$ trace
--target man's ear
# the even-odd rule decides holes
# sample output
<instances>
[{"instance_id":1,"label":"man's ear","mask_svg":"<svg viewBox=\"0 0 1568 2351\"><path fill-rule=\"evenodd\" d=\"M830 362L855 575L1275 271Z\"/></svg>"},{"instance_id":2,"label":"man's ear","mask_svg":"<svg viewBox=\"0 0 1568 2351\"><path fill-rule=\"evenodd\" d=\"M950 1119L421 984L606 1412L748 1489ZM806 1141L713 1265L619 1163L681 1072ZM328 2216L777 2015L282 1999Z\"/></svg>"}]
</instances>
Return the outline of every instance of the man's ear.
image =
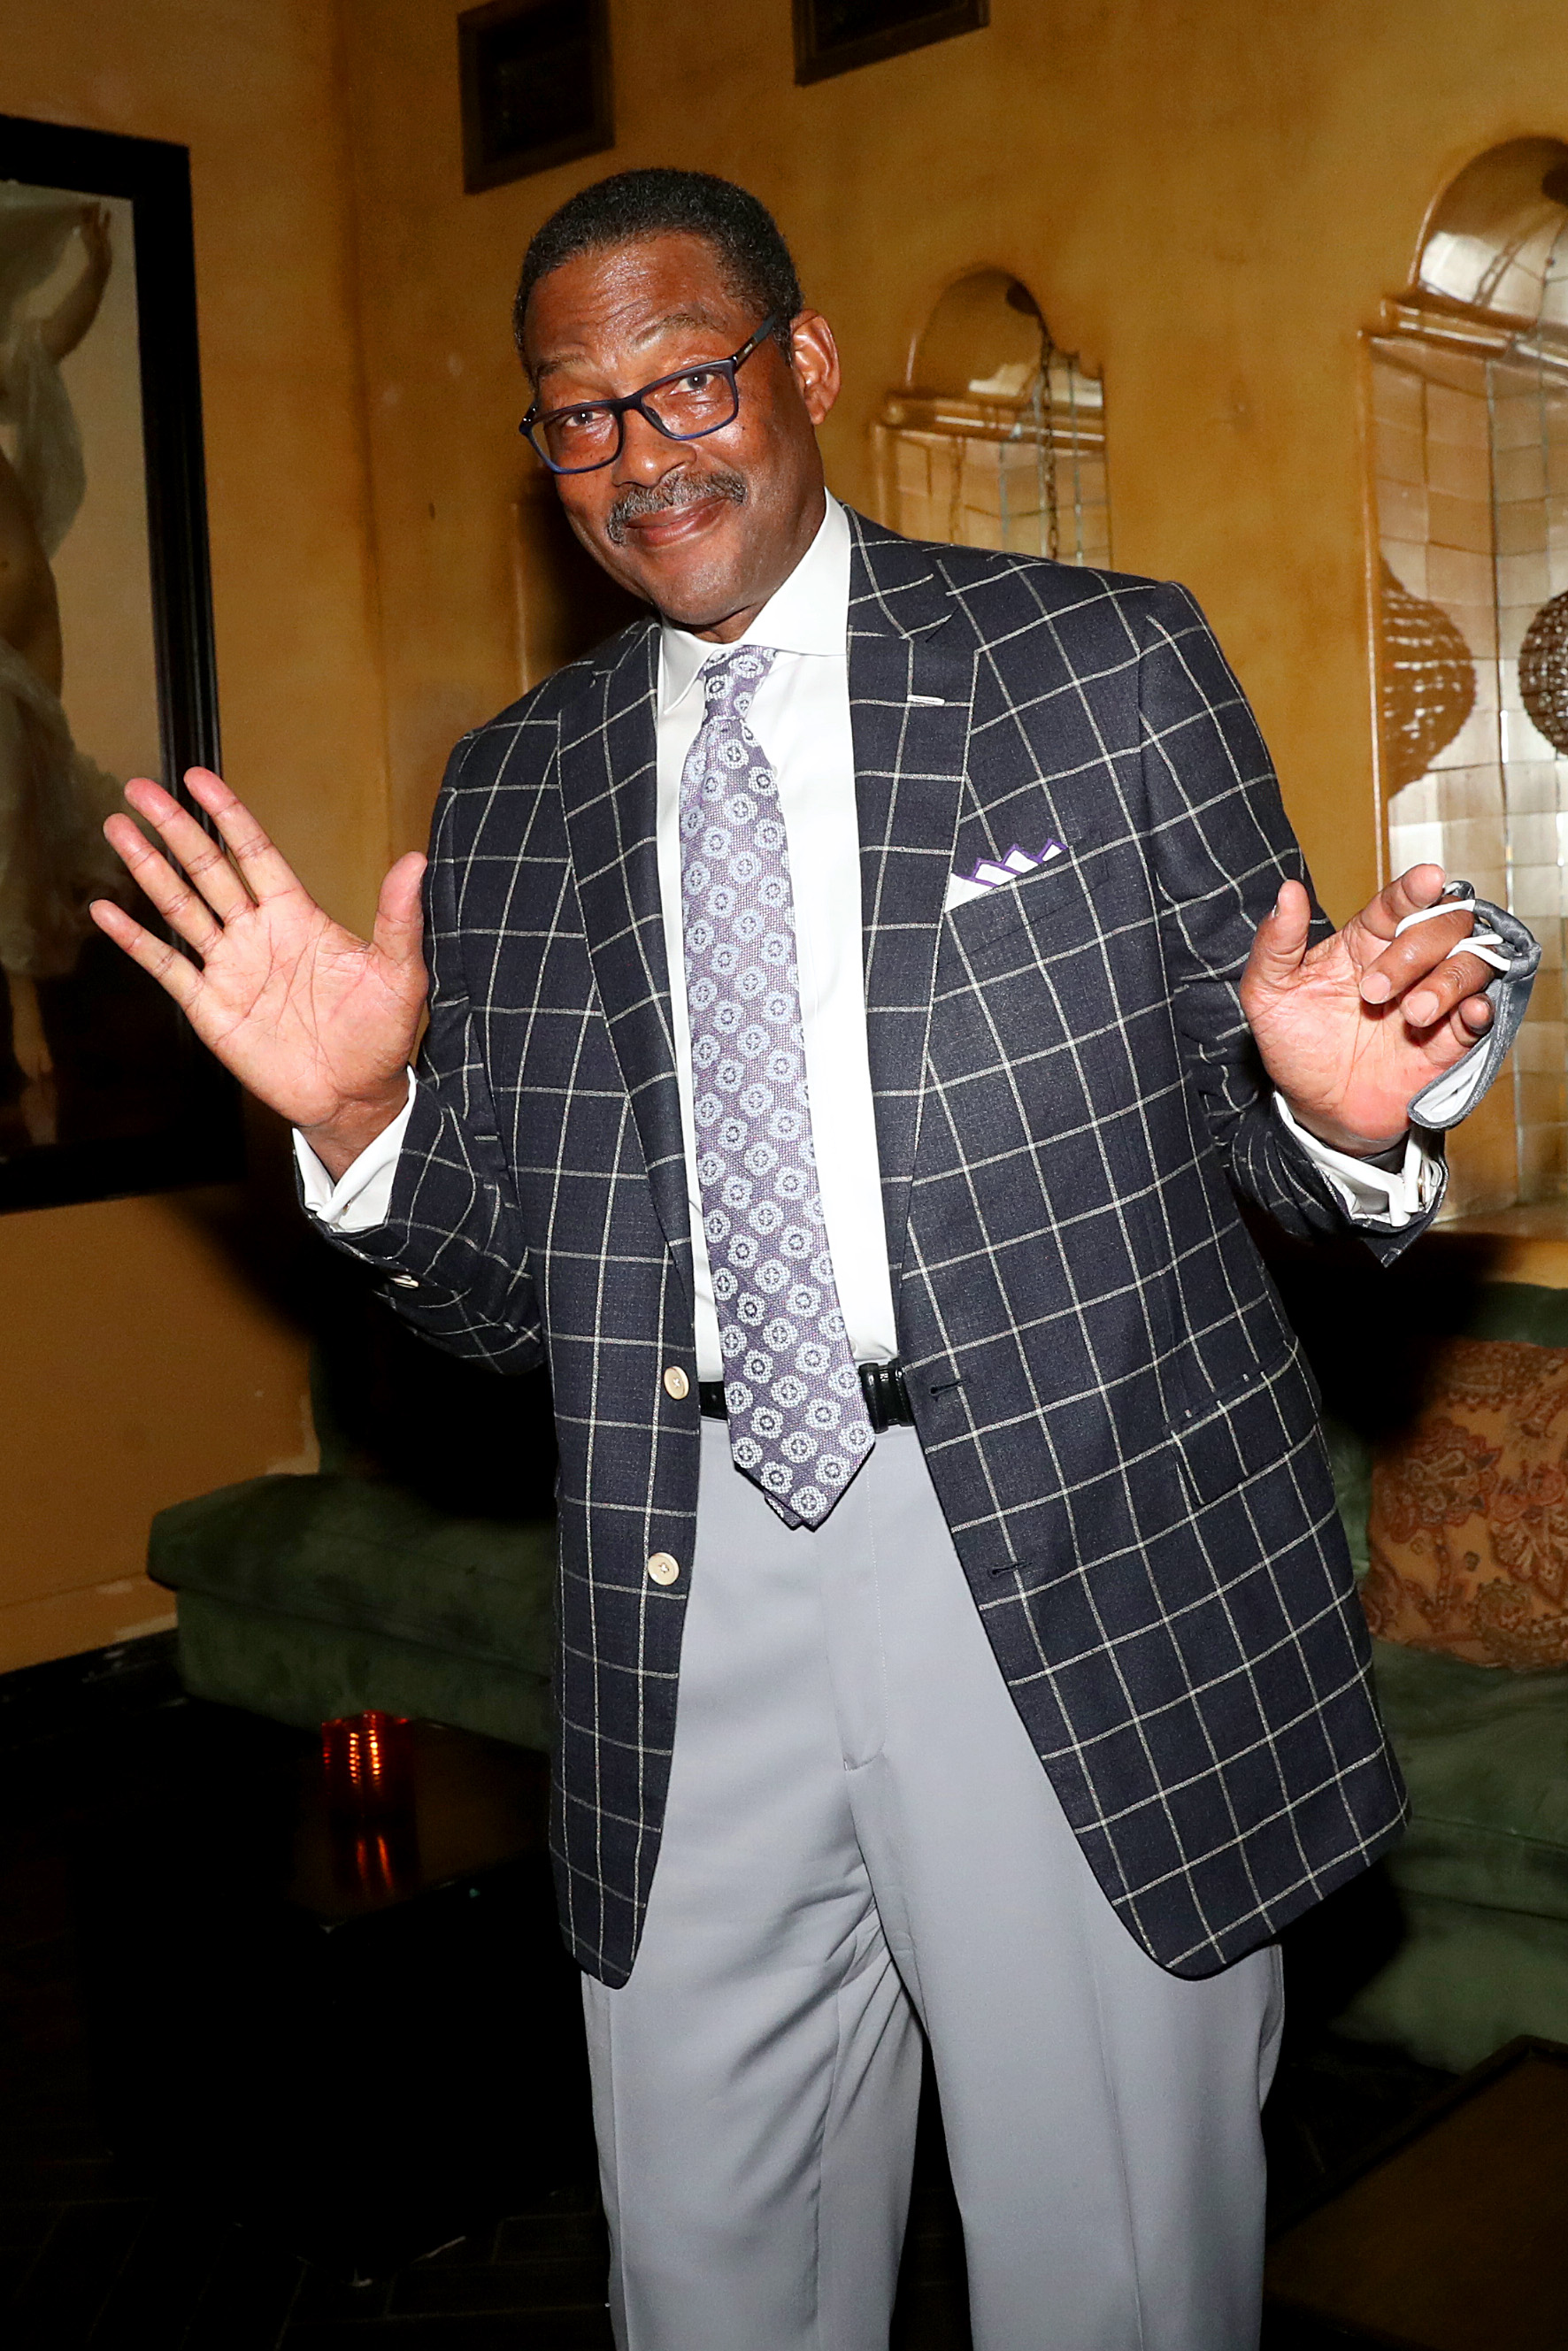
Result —
<instances>
[{"instance_id":1,"label":"man's ear","mask_svg":"<svg viewBox=\"0 0 1568 2351\"><path fill-rule=\"evenodd\" d=\"M790 365L813 426L821 424L836 402L841 386L841 367L835 340L827 320L821 314L806 309L791 322L791 348Z\"/></svg>"}]
</instances>

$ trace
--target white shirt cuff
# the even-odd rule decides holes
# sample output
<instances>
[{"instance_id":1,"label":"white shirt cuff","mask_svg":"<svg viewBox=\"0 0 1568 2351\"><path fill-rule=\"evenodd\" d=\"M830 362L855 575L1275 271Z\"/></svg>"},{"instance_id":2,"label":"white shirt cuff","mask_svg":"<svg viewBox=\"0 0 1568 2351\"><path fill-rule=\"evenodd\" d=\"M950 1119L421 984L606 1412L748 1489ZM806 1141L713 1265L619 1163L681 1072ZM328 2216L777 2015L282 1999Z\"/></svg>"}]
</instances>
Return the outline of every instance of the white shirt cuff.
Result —
<instances>
[{"instance_id":1,"label":"white shirt cuff","mask_svg":"<svg viewBox=\"0 0 1568 2351\"><path fill-rule=\"evenodd\" d=\"M369 1229L387 1221L396 1168L414 1098L414 1078L409 1071L407 1101L398 1117L355 1159L334 1186L329 1172L297 1129L293 1138L304 1204L310 1215L329 1228L344 1233Z\"/></svg>"},{"instance_id":2,"label":"white shirt cuff","mask_svg":"<svg viewBox=\"0 0 1568 2351\"><path fill-rule=\"evenodd\" d=\"M1413 1128L1407 1136L1402 1163L1396 1170L1385 1169L1328 1145L1301 1126L1291 1112L1281 1093L1274 1093L1274 1108L1282 1124L1317 1165L1352 1223L1401 1229L1430 1207L1440 1188L1443 1159Z\"/></svg>"}]
</instances>

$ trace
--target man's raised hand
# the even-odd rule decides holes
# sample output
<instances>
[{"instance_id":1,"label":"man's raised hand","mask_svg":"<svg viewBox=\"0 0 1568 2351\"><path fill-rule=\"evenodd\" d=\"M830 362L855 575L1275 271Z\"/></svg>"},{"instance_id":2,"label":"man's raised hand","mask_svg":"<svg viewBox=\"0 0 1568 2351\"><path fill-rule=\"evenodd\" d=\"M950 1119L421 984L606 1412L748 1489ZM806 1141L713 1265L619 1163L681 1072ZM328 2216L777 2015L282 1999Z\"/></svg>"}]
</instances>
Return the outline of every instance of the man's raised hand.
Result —
<instances>
[{"instance_id":1,"label":"man's raised hand","mask_svg":"<svg viewBox=\"0 0 1568 2351\"><path fill-rule=\"evenodd\" d=\"M148 899L200 960L194 963L110 901L95 901L90 911L99 926L166 989L204 1042L247 1089L302 1131L334 1178L401 1113L426 989L419 892L425 859L413 852L392 866L382 885L372 936L367 943L334 922L316 904L252 815L215 773L193 768L184 779L193 800L214 820L221 845L160 785L139 778L126 787L125 798L168 851L162 856L129 816L110 817L105 834Z\"/></svg>"},{"instance_id":2,"label":"man's raised hand","mask_svg":"<svg viewBox=\"0 0 1568 2351\"><path fill-rule=\"evenodd\" d=\"M1258 932L1240 985L1241 1003L1270 1078L1301 1123L1331 1145L1364 1155L1396 1142L1407 1130L1409 1103L1427 1083L1458 1061L1490 1025L1492 1008L1480 992L1494 975L1486 962L1461 950L1474 921L1468 904L1395 936L1400 920L1437 902L1446 880L1440 866L1416 865L1388 885L1340 931L1309 947L1310 900L1301 883L1287 882Z\"/></svg>"}]
</instances>

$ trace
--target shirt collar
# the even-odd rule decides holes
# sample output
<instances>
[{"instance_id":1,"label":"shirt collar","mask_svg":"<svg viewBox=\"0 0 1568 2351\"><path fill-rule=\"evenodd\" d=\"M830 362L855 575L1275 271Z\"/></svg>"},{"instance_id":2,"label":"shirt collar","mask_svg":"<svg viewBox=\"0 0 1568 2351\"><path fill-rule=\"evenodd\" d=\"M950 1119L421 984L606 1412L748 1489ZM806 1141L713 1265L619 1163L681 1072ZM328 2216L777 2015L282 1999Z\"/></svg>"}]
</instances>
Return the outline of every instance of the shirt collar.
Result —
<instances>
[{"instance_id":1,"label":"shirt collar","mask_svg":"<svg viewBox=\"0 0 1568 2351\"><path fill-rule=\"evenodd\" d=\"M828 493L824 517L806 554L736 644L765 646L797 654L845 658L852 536L844 508ZM734 646L718 646L665 622L661 624L660 712L668 715L687 697L704 665L717 652L733 650Z\"/></svg>"}]
</instances>

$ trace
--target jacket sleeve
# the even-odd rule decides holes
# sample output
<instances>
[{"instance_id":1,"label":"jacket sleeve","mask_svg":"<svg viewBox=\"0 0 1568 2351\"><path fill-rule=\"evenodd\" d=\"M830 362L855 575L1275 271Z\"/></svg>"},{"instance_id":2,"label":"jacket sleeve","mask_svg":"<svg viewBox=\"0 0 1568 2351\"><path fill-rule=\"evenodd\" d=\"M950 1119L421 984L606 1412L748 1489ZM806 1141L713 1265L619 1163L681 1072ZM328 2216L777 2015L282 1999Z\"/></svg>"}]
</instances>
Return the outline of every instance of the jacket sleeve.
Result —
<instances>
[{"instance_id":1,"label":"jacket sleeve","mask_svg":"<svg viewBox=\"0 0 1568 2351\"><path fill-rule=\"evenodd\" d=\"M384 1224L344 1234L328 1231L325 1238L384 1274L383 1295L402 1319L447 1352L480 1360L507 1374L528 1371L543 1358L541 1322L523 1222L497 1127L465 975L458 916L459 863L454 842L464 771L484 738L471 736L454 750L436 810L424 890L425 954L431 975L428 1025L419 1055L414 1096Z\"/></svg>"},{"instance_id":2,"label":"jacket sleeve","mask_svg":"<svg viewBox=\"0 0 1568 2351\"><path fill-rule=\"evenodd\" d=\"M1240 1007L1239 986L1256 930L1287 877L1312 885L1283 808L1270 756L1244 695L1195 599L1171 585L1152 599L1140 674L1140 712L1154 867L1177 1032L1190 1080L1234 1184L1297 1238L1354 1231L1379 1259L1390 1262L1425 1229L1443 1196L1440 1184L1425 1215L1395 1230L1351 1223L1320 1170L1282 1125L1272 1106L1272 1091ZM1322 939L1333 928L1313 895L1312 937Z\"/></svg>"}]
</instances>

